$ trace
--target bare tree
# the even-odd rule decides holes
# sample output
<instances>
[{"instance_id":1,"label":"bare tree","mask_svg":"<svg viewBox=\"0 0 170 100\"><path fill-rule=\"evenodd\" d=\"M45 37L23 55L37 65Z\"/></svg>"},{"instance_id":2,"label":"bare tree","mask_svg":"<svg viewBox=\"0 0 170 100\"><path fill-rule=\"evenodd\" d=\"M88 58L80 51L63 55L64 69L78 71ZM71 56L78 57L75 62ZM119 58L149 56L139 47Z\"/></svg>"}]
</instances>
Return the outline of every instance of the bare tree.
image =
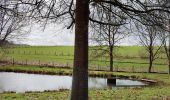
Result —
<instances>
[{"instance_id":1,"label":"bare tree","mask_svg":"<svg viewBox=\"0 0 170 100\"><path fill-rule=\"evenodd\" d=\"M98 16L98 19L102 19L103 20L107 23L111 23L107 25L105 25L101 23L95 23L97 24L91 23L90 26L91 24L91 29L93 33L92 34L92 41L94 41L99 46L95 46L95 48L93 50L95 53L92 52L92 55L97 56L103 56L104 53L105 57L107 54L109 57L110 67L110 71L113 71L113 57L115 52L112 51L116 48L115 44L119 42L120 42L120 40L124 38L125 34L125 31L123 31L125 28L126 18L125 14L124 14L117 9L114 9L114 6L110 4L108 4L108 8L110 11L105 11L98 9L98 15L103 14L103 16ZM115 13L118 15L116 17L115 14L114 14L110 12L112 10ZM93 55L96 54L98 55ZM120 17L117 17L118 16ZM111 25L112 24L114 25Z\"/></svg>"},{"instance_id":2,"label":"bare tree","mask_svg":"<svg viewBox=\"0 0 170 100\"><path fill-rule=\"evenodd\" d=\"M107 57L108 55L110 64L109 67L110 65L110 71L113 71L113 62L114 56L116 51L115 50L117 46L115 45L118 44L127 34L124 29L126 29L122 26L124 25L115 26L107 25L94 25L94 28L93 26L94 33L92 35L91 40L95 42L98 45L93 48L92 49L92 56L96 57L105 56ZM112 19L115 20L115 18Z\"/></svg>"},{"instance_id":3,"label":"bare tree","mask_svg":"<svg viewBox=\"0 0 170 100\"><path fill-rule=\"evenodd\" d=\"M163 43L165 51L168 61L168 65L169 69L168 73L170 74L170 21L169 19L169 23L168 27L169 25L169 30L167 34L167 37L165 32L164 34L165 34L164 40L163 38ZM167 38L168 36L168 39ZM168 41L168 44L167 42Z\"/></svg>"},{"instance_id":4,"label":"bare tree","mask_svg":"<svg viewBox=\"0 0 170 100\"><path fill-rule=\"evenodd\" d=\"M165 52L168 62L168 68L169 68L168 72L170 75L170 14L163 14L162 12L161 16L162 15L164 22L164 28L161 28L160 31L161 35L160 33L160 39L162 42ZM168 19L166 20L165 21L164 19Z\"/></svg>"},{"instance_id":5,"label":"bare tree","mask_svg":"<svg viewBox=\"0 0 170 100\"><path fill-rule=\"evenodd\" d=\"M163 32L160 37L161 42L162 40L163 47L165 51L164 54L165 52L168 62L168 70L169 68L168 72L170 75L170 36L169 32L163 31Z\"/></svg>"},{"instance_id":6,"label":"bare tree","mask_svg":"<svg viewBox=\"0 0 170 100\"><path fill-rule=\"evenodd\" d=\"M10 8L12 8L10 9L16 12L18 12L17 9L18 11L17 7L17 3L12 5L10 5L10 1L6 0L2 0L0 3L2 6L3 4L5 8L4 9L0 8L0 12L1 10L0 15L0 45L2 46L4 43L12 38L15 38L13 37L14 35L19 36L23 34L19 34L19 31L23 28L28 25L28 21L25 16L23 12L20 16L16 13L12 13L7 11L8 6Z\"/></svg>"},{"instance_id":7,"label":"bare tree","mask_svg":"<svg viewBox=\"0 0 170 100\"><path fill-rule=\"evenodd\" d=\"M159 34L160 34L158 30L156 28L158 27L150 26L143 26L140 25L138 26L137 27L139 33L138 36L139 36L140 42L145 48L148 54L149 64L148 72L150 73L153 65L154 60L158 58L159 50L161 49L162 45L162 44L159 40Z\"/></svg>"}]
</instances>

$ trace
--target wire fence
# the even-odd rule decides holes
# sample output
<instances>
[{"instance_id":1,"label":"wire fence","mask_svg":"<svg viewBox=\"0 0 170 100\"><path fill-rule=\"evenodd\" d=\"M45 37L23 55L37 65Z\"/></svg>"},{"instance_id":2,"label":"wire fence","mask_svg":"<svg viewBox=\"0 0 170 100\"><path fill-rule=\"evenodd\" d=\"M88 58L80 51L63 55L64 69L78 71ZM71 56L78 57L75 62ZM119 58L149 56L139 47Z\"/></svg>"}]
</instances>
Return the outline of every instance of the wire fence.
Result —
<instances>
[{"instance_id":1,"label":"wire fence","mask_svg":"<svg viewBox=\"0 0 170 100\"><path fill-rule=\"evenodd\" d=\"M64 60L63 62L55 61L50 61L38 60L34 60L26 59L18 60L14 58L9 58L1 60L2 61L6 62L5 61L9 64L15 65L34 66L38 66L55 67L66 67L73 68L73 57L74 55L70 53L68 53L53 51L51 52L35 50L30 51L26 50L16 50L18 51L12 50L8 50L10 51L6 51L6 54L27 55L42 55L47 56L45 55L52 56L57 56L59 57L54 59L57 59ZM125 67L120 66L116 65L114 65L113 70L117 72L121 71L130 72L148 72L148 68L146 67L142 67L143 64L144 65L148 65L148 63L146 62L127 61L126 61L114 61L114 63L123 64L132 64L131 66ZM89 64L89 69L92 70L102 70L109 71L110 68L108 64L110 62L104 58L108 58L108 56L103 56L101 60L97 59L97 60L90 58L89 62L100 62L107 63L106 65L100 64ZM128 56L116 56L116 58L123 59L148 59L146 58L142 58L138 56L134 57ZM167 72L167 69L160 70L160 68L156 67L152 67L152 72L156 72L165 73ZM154 63L154 65L160 65L167 66L167 64L165 63ZM159 59L167 59L163 57L162 57ZM140 66L135 66L135 64L140 65L142 65Z\"/></svg>"},{"instance_id":2,"label":"wire fence","mask_svg":"<svg viewBox=\"0 0 170 100\"><path fill-rule=\"evenodd\" d=\"M69 68L73 68L73 63L71 62L64 62L64 63L53 61L49 61L33 60L27 60L29 59L21 60L17 60L13 58L11 59L1 60L1 62L5 62L7 64L12 64L13 66L17 65L32 66L36 66L49 67L58 68L56 67ZM137 66L139 67L133 66L123 67L114 65L113 67L113 71L118 72L135 72L133 73L138 72L148 72L148 68L147 67ZM96 70L101 71L101 70L105 71L109 71L110 67L108 66L104 66L99 64L97 65L90 65L89 63L89 70ZM166 69L162 70L159 69L161 68L156 67L152 67L152 72L165 73L167 73L167 70ZM128 63L126 62L120 62L123 63ZM148 64L146 63L141 63L144 64Z\"/></svg>"}]
</instances>

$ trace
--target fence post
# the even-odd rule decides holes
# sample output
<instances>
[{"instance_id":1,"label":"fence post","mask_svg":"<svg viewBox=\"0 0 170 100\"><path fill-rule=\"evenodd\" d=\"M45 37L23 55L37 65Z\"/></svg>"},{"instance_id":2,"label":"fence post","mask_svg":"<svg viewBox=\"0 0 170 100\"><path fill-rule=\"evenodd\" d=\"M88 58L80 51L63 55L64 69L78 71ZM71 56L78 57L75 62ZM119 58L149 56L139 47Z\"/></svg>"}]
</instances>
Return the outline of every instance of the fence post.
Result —
<instances>
[{"instance_id":1,"label":"fence post","mask_svg":"<svg viewBox=\"0 0 170 100\"><path fill-rule=\"evenodd\" d=\"M134 74L134 66L132 66L132 71Z\"/></svg>"},{"instance_id":2,"label":"fence post","mask_svg":"<svg viewBox=\"0 0 170 100\"><path fill-rule=\"evenodd\" d=\"M69 67L68 62L67 63L66 67Z\"/></svg>"},{"instance_id":3,"label":"fence post","mask_svg":"<svg viewBox=\"0 0 170 100\"><path fill-rule=\"evenodd\" d=\"M39 61L39 67L40 65L40 59Z\"/></svg>"},{"instance_id":4,"label":"fence post","mask_svg":"<svg viewBox=\"0 0 170 100\"><path fill-rule=\"evenodd\" d=\"M26 60L26 64L24 65L27 65L27 58Z\"/></svg>"},{"instance_id":5,"label":"fence post","mask_svg":"<svg viewBox=\"0 0 170 100\"><path fill-rule=\"evenodd\" d=\"M15 62L14 59L14 57L12 60L13 67Z\"/></svg>"},{"instance_id":6,"label":"fence post","mask_svg":"<svg viewBox=\"0 0 170 100\"><path fill-rule=\"evenodd\" d=\"M54 61L53 60L52 65L55 67Z\"/></svg>"}]
</instances>

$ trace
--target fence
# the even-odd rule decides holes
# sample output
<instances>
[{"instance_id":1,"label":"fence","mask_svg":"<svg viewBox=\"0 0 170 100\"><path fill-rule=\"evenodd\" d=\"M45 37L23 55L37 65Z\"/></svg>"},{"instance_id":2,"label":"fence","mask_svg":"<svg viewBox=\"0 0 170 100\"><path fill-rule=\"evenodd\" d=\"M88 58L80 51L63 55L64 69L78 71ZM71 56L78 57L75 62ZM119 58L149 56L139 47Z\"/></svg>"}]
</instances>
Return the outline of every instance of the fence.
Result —
<instances>
[{"instance_id":1,"label":"fence","mask_svg":"<svg viewBox=\"0 0 170 100\"><path fill-rule=\"evenodd\" d=\"M4 59L4 61L6 61L11 64L16 65L31 65L40 66L57 67L68 67L72 68L73 66L73 58L69 59L59 58L56 59L62 59L66 61L62 63L61 62L53 61L45 61L47 62L40 60L27 60L29 59L18 60L13 58L11 59ZM36 50L34 51L22 50L24 51L17 50L19 51L9 50L11 51L6 51L7 54L11 54L24 55L43 55L62 56L69 56L73 57L73 54L61 52L53 51L54 52L37 51ZM141 66L135 67L137 66L131 65L133 66L124 67L115 65L114 67L114 71L118 71L135 72L147 72L147 69L149 68L144 68ZM106 66L99 64L89 64L89 69L92 70L109 70L109 68L108 64L104 65ZM119 61L114 61L114 63L125 64L136 64L145 65L149 63L141 62ZM165 70L161 70L158 68L153 67L152 70L152 72L160 72L164 73L167 71ZM100 62L109 63L109 61L105 60L94 60L90 59L89 62ZM123 57L119 56L118 58L125 59L129 58L130 59L136 59L141 57L128 57L130 56ZM157 65L161 65L166 66L166 63L161 64L157 63L154 64ZM104 58L106 57L108 56L104 56ZM164 59L166 58L162 58L160 59Z\"/></svg>"},{"instance_id":2,"label":"fence","mask_svg":"<svg viewBox=\"0 0 170 100\"><path fill-rule=\"evenodd\" d=\"M0 62L5 62L9 64L16 65L32 66L36 66L51 67L58 67L73 68L73 63L67 62L64 63L51 61L52 62L37 60L33 60L35 61L26 59L24 60L16 60L13 58L14 59L3 60ZM148 68L145 67L145 68L141 66L135 67L137 66L120 67L122 66L114 66L113 69L113 71L118 72L135 72L133 73L138 72L148 72ZM99 70L109 71L110 67L108 66L104 66L97 64L99 65L89 65L89 70L96 70L101 71ZM152 67L152 72L167 73L167 70L160 70L160 69L156 67Z\"/></svg>"}]
</instances>

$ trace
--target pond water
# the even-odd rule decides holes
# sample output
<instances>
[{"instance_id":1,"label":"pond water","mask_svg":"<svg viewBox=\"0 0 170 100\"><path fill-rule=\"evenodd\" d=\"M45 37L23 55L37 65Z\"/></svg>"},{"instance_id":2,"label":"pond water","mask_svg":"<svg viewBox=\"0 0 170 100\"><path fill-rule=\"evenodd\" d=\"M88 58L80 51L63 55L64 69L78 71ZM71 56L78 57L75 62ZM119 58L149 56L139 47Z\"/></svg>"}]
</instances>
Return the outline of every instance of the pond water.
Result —
<instances>
[{"instance_id":1,"label":"pond water","mask_svg":"<svg viewBox=\"0 0 170 100\"><path fill-rule=\"evenodd\" d=\"M48 75L30 74L21 73L5 72L0 72L0 92L6 92L10 91L17 92L36 91L54 90L65 89L71 89L72 79L72 77L70 76L66 76ZM134 87L135 86L142 86L146 85L146 84L139 81L130 80L120 79L116 79L116 84L107 84L107 78L89 78L89 88L113 88L119 86L119 87L130 86Z\"/></svg>"}]
</instances>

